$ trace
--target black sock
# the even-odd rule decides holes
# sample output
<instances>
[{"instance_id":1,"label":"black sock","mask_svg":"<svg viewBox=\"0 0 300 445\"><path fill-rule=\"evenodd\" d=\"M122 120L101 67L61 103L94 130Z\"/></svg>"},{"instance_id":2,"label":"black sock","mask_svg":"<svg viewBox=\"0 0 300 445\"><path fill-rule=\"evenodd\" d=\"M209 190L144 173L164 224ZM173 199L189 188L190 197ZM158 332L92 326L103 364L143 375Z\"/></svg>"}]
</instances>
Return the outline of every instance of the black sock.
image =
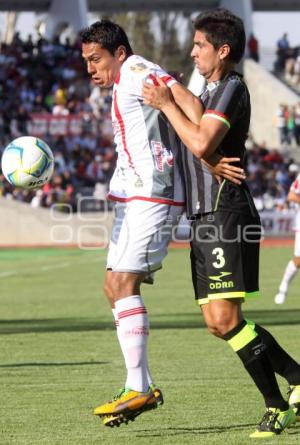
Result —
<instances>
[{"instance_id":1,"label":"black sock","mask_svg":"<svg viewBox=\"0 0 300 445\"><path fill-rule=\"evenodd\" d=\"M268 356L266 352L267 348L266 344L262 341L261 337L249 326L245 320L244 320L233 329L227 333L223 337L230 345L242 361L246 369L257 387L263 396L267 407L279 408L281 410L286 410L289 406L282 396L271 364Z\"/></svg>"},{"instance_id":2,"label":"black sock","mask_svg":"<svg viewBox=\"0 0 300 445\"><path fill-rule=\"evenodd\" d=\"M265 329L259 325L255 324L254 330L258 333L260 337L267 346L267 352L274 371L286 379L290 385L300 385L300 365L281 347L273 336Z\"/></svg>"}]
</instances>

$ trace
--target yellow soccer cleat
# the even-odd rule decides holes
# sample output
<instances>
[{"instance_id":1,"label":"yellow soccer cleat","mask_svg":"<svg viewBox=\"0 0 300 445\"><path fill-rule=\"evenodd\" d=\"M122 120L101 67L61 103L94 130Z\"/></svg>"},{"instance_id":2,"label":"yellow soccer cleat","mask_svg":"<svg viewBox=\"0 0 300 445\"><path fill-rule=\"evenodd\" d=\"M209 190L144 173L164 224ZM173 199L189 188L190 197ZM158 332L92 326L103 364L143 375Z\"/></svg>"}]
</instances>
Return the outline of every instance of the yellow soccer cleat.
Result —
<instances>
[{"instance_id":1,"label":"yellow soccer cleat","mask_svg":"<svg viewBox=\"0 0 300 445\"><path fill-rule=\"evenodd\" d=\"M117 415L112 415L104 416L102 421L103 425L109 427L113 428L114 427L118 427L122 424L124 423L127 425L129 421L134 421L135 419L139 414L137 414L129 419L130 418L125 417L121 414Z\"/></svg>"},{"instance_id":2,"label":"yellow soccer cleat","mask_svg":"<svg viewBox=\"0 0 300 445\"><path fill-rule=\"evenodd\" d=\"M274 408L268 408L263 417L255 432L249 435L252 438L268 438L279 434L283 432L285 428L286 428L293 424L296 420L296 415L291 406L288 410L284 411L280 411L280 409Z\"/></svg>"},{"instance_id":3,"label":"yellow soccer cleat","mask_svg":"<svg viewBox=\"0 0 300 445\"><path fill-rule=\"evenodd\" d=\"M164 404L164 400L163 396L162 391L153 384L151 384L149 388L149 390L151 390L153 392L156 399L157 406L162 406Z\"/></svg>"},{"instance_id":4,"label":"yellow soccer cleat","mask_svg":"<svg viewBox=\"0 0 300 445\"><path fill-rule=\"evenodd\" d=\"M102 416L119 414L130 413L141 410L143 411L146 410L151 409L157 406L156 397L155 399L154 393L150 390L146 392L139 392L132 390L129 388L123 388L113 399L113 400L100 406L95 408L94 413L96 415Z\"/></svg>"},{"instance_id":5,"label":"yellow soccer cleat","mask_svg":"<svg viewBox=\"0 0 300 445\"><path fill-rule=\"evenodd\" d=\"M140 393L127 388L123 389L113 400L113 401L96 408L93 413L103 418L103 425L111 427L119 426L123 423L128 424L129 421L134 421L136 417L145 412L156 408L164 403L162 392L152 384L147 393ZM108 414L107 412L113 410L115 411Z\"/></svg>"},{"instance_id":6,"label":"yellow soccer cleat","mask_svg":"<svg viewBox=\"0 0 300 445\"><path fill-rule=\"evenodd\" d=\"M289 388L288 392L289 398L288 402L290 406L294 411L296 415L298 421L300 421L300 385L291 385Z\"/></svg>"}]
</instances>

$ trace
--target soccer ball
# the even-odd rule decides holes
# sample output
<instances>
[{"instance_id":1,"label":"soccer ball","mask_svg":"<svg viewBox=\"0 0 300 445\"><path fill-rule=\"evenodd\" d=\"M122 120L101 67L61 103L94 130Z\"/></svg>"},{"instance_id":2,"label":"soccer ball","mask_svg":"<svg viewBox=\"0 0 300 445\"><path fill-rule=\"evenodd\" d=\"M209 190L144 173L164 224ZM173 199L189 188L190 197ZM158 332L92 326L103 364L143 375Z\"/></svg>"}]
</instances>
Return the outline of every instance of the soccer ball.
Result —
<instances>
[{"instance_id":1,"label":"soccer ball","mask_svg":"<svg viewBox=\"0 0 300 445\"><path fill-rule=\"evenodd\" d=\"M38 138L30 136L25 136L14 139L6 148L3 153L1 163L2 171L5 177L13 186L20 187L27 189L34 189L42 186L49 181L52 175L54 167L54 157L52 152L48 145L45 142Z\"/></svg>"}]
</instances>

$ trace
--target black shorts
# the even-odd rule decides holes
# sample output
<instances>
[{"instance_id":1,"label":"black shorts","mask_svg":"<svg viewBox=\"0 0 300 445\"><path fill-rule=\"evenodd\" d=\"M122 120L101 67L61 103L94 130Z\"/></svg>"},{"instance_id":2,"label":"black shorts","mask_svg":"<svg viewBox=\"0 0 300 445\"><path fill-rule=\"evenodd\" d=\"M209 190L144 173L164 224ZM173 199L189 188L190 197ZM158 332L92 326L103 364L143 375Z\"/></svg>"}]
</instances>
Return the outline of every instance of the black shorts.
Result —
<instances>
[{"instance_id":1,"label":"black shorts","mask_svg":"<svg viewBox=\"0 0 300 445\"><path fill-rule=\"evenodd\" d=\"M259 250L261 234L261 225L259 217L237 213L220 211L203 215L192 222L191 260L192 276L196 300L202 305L213 299L234 298L243 298L258 296L259 286L258 282L259 272Z\"/></svg>"}]
</instances>

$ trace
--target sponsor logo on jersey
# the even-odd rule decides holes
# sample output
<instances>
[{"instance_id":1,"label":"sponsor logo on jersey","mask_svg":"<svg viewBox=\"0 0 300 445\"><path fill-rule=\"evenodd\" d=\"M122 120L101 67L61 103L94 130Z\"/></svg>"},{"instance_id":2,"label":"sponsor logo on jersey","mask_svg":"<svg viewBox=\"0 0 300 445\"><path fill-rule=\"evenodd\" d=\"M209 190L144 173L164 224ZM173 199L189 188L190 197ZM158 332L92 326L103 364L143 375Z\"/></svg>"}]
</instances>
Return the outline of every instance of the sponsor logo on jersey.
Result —
<instances>
[{"instance_id":1,"label":"sponsor logo on jersey","mask_svg":"<svg viewBox=\"0 0 300 445\"><path fill-rule=\"evenodd\" d=\"M136 182L135 180L134 186L138 188L143 187L143 182L141 178L139 177L137 177Z\"/></svg>"},{"instance_id":2,"label":"sponsor logo on jersey","mask_svg":"<svg viewBox=\"0 0 300 445\"><path fill-rule=\"evenodd\" d=\"M215 276L209 276L210 279L216 281L220 281L218 282L222 281L223 276L224 277L233 274L230 272L224 272L226 271L222 272L219 275Z\"/></svg>"},{"instance_id":3,"label":"sponsor logo on jersey","mask_svg":"<svg viewBox=\"0 0 300 445\"><path fill-rule=\"evenodd\" d=\"M234 282L232 281L227 281L223 282L211 283L210 282L209 287L211 290L226 289L233 288L234 286Z\"/></svg>"},{"instance_id":4,"label":"sponsor logo on jersey","mask_svg":"<svg viewBox=\"0 0 300 445\"><path fill-rule=\"evenodd\" d=\"M163 144L159 141L153 141L152 139L151 144L151 150L154 160L156 169L161 172L165 171L164 170L164 165L168 165L169 167L173 167L174 163L173 153L168 149L162 145Z\"/></svg>"},{"instance_id":5,"label":"sponsor logo on jersey","mask_svg":"<svg viewBox=\"0 0 300 445\"><path fill-rule=\"evenodd\" d=\"M214 276L209 276L209 279L214 281L210 283L209 282L209 287L211 290L226 289L233 288L234 286L234 282L230 280L231 281L223 281L223 278L228 276L232 274L231 272L224 272L226 271L222 272L218 275Z\"/></svg>"},{"instance_id":6,"label":"sponsor logo on jersey","mask_svg":"<svg viewBox=\"0 0 300 445\"><path fill-rule=\"evenodd\" d=\"M130 69L135 72L139 73L143 73L147 71L149 71L149 69L144 63L140 62L136 64L131 66Z\"/></svg>"},{"instance_id":7,"label":"sponsor logo on jersey","mask_svg":"<svg viewBox=\"0 0 300 445\"><path fill-rule=\"evenodd\" d=\"M257 356L261 354L262 352L266 350L266 345L264 343L260 343L260 344L253 347L252 349L254 353L255 356Z\"/></svg>"}]
</instances>

